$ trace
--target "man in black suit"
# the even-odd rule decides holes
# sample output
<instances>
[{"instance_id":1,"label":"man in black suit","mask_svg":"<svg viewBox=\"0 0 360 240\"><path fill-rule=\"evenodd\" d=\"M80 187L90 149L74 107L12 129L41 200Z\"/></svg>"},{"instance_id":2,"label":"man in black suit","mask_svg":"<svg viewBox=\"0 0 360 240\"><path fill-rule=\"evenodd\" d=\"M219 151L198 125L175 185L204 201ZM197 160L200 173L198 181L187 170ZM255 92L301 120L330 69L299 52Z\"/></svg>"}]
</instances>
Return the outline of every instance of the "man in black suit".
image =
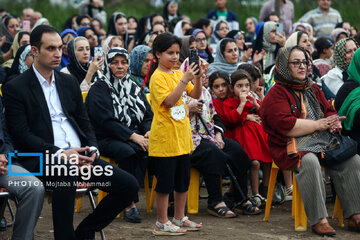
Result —
<instances>
[{"instance_id":1,"label":"man in black suit","mask_svg":"<svg viewBox=\"0 0 360 240\"><path fill-rule=\"evenodd\" d=\"M70 75L53 71L60 65L62 50L62 43L59 33L51 26L41 25L33 30L30 37L31 51L34 56L33 66L26 72L5 85L3 92L4 96L5 114L8 125L9 132L13 139L15 148L20 152L28 152L49 153L56 161L44 161L44 170L54 167L63 168L56 174L46 171L41 178L47 188L51 182L53 193L52 201L54 232L55 239L67 240L78 239L94 239L95 231L99 231L108 225L124 208L130 204L138 190L138 184L133 176L118 168L114 167L108 163L99 159L99 153L97 149L96 139L82 100L81 92L77 80ZM109 193L99 204L95 210L81 222L75 232L73 226L73 216L76 187L75 181L82 181L80 177L92 183L102 183L99 189ZM39 172L39 161L34 158L27 158L19 161L30 172ZM74 174L77 165L81 175ZM66 161L75 157L76 162Z\"/></svg>"}]
</instances>

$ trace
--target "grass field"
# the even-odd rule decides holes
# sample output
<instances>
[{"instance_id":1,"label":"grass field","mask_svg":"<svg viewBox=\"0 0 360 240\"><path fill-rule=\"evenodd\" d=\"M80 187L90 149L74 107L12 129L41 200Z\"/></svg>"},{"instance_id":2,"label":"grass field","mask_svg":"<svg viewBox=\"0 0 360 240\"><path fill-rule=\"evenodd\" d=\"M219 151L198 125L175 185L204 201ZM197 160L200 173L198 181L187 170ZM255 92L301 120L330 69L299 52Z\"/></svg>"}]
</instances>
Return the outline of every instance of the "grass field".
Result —
<instances>
[{"instance_id":1,"label":"grass field","mask_svg":"<svg viewBox=\"0 0 360 240\"><path fill-rule=\"evenodd\" d=\"M51 24L55 26L57 29L61 30L66 19L73 14L78 14L78 9L71 7L54 7L46 0L1 0L0 8L5 8L13 14L20 15L23 8L29 6L43 13L44 17L48 18ZM148 0L105 0L105 9L109 18L114 11L122 11L128 16L134 16L138 18L157 12L158 13L162 13L162 8L157 8L151 7ZM182 0L179 6L181 14L189 16L193 22L200 18L205 17L207 12L214 8L214 0ZM334 0L332 3L332 7L336 8L341 14L344 20L349 21L360 30L360 18L358 8L360 4L360 0ZM235 12L239 20L240 28L244 30L244 24L246 17L253 16L258 18L261 6L251 6L251 0L228 0L228 8ZM295 6L295 20L299 19L303 14L317 6L317 0L292 0Z\"/></svg>"}]
</instances>

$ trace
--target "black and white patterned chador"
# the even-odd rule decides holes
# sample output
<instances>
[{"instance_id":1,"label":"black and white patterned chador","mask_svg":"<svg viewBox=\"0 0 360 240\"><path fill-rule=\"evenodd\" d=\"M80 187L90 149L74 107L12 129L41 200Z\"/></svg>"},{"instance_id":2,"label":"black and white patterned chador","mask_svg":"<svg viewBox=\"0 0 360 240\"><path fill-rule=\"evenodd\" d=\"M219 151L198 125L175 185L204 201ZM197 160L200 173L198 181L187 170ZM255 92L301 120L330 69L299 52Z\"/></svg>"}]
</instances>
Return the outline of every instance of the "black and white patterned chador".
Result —
<instances>
[{"instance_id":1,"label":"black and white patterned chador","mask_svg":"<svg viewBox=\"0 0 360 240\"><path fill-rule=\"evenodd\" d=\"M115 56L120 55L125 56L130 66L130 59L127 50L123 48L118 47L110 49L104 63L104 69L102 74L97 73L96 82L108 85L113 102L114 116L121 122L129 127L135 124L141 123L144 117L144 113L146 109L144 101L140 98L140 89L130 78L130 74L128 71L123 78L119 79L111 72L110 65Z\"/></svg>"}]
</instances>

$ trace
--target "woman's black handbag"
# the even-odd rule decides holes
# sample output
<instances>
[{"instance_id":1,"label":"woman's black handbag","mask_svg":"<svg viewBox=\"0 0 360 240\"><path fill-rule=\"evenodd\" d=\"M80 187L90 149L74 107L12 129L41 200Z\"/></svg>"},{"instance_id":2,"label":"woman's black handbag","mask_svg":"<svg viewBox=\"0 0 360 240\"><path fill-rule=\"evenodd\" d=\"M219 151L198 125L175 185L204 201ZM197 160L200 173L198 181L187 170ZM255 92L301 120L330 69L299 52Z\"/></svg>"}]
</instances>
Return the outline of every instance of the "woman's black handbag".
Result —
<instances>
[{"instance_id":1,"label":"woman's black handbag","mask_svg":"<svg viewBox=\"0 0 360 240\"><path fill-rule=\"evenodd\" d=\"M337 138L340 144L334 149L322 152L321 160L322 164L326 167L331 167L335 165L339 164L349 159L355 155L357 154L357 142L348 136L338 135L337 133Z\"/></svg>"}]
</instances>

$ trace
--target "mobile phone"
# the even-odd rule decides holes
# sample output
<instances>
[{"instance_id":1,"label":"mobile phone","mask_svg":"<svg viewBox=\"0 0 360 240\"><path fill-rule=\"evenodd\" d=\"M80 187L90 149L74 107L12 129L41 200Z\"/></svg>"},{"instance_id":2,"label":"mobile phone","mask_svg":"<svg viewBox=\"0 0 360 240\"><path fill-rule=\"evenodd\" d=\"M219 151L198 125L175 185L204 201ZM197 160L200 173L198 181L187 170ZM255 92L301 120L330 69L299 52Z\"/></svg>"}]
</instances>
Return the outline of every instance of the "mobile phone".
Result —
<instances>
[{"instance_id":1,"label":"mobile phone","mask_svg":"<svg viewBox=\"0 0 360 240\"><path fill-rule=\"evenodd\" d=\"M283 23L277 23L276 26L276 32L280 34L281 35L283 35L284 30Z\"/></svg>"},{"instance_id":2,"label":"mobile phone","mask_svg":"<svg viewBox=\"0 0 360 240\"><path fill-rule=\"evenodd\" d=\"M196 70L199 69L199 61L198 50L196 49L190 49L189 52L189 65L192 65L190 64L195 63L196 67L197 65ZM197 75L200 73L198 72L196 75Z\"/></svg>"},{"instance_id":3,"label":"mobile phone","mask_svg":"<svg viewBox=\"0 0 360 240\"><path fill-rule=\"evenodd\" d=\"M23 20L22 25L22 27L25 31L30 32L31 30L30 21L28 20Z\"/></svg>"},{"instance_id":4,"label":"mobile phone","mask_svg":"<svg viewBox=\"0 0 360 240\"><path fill-rule=\"evenodd\" d=\"M103 51L102 47L95 47L94 50L94 56L95 60L99 60L99 59L103 58Z\"/></svg>"},{"instance_id":5,"label":"mobile phone","mask_svg":"<svg viewBox=\"0 0 360 240\"><path fill-rule=\"evenodd\" d=\"M98 152L95 150L93 150L87 153L88 158L89 157L91 157L94 153Z\"/></svg>"}]
</instances>

